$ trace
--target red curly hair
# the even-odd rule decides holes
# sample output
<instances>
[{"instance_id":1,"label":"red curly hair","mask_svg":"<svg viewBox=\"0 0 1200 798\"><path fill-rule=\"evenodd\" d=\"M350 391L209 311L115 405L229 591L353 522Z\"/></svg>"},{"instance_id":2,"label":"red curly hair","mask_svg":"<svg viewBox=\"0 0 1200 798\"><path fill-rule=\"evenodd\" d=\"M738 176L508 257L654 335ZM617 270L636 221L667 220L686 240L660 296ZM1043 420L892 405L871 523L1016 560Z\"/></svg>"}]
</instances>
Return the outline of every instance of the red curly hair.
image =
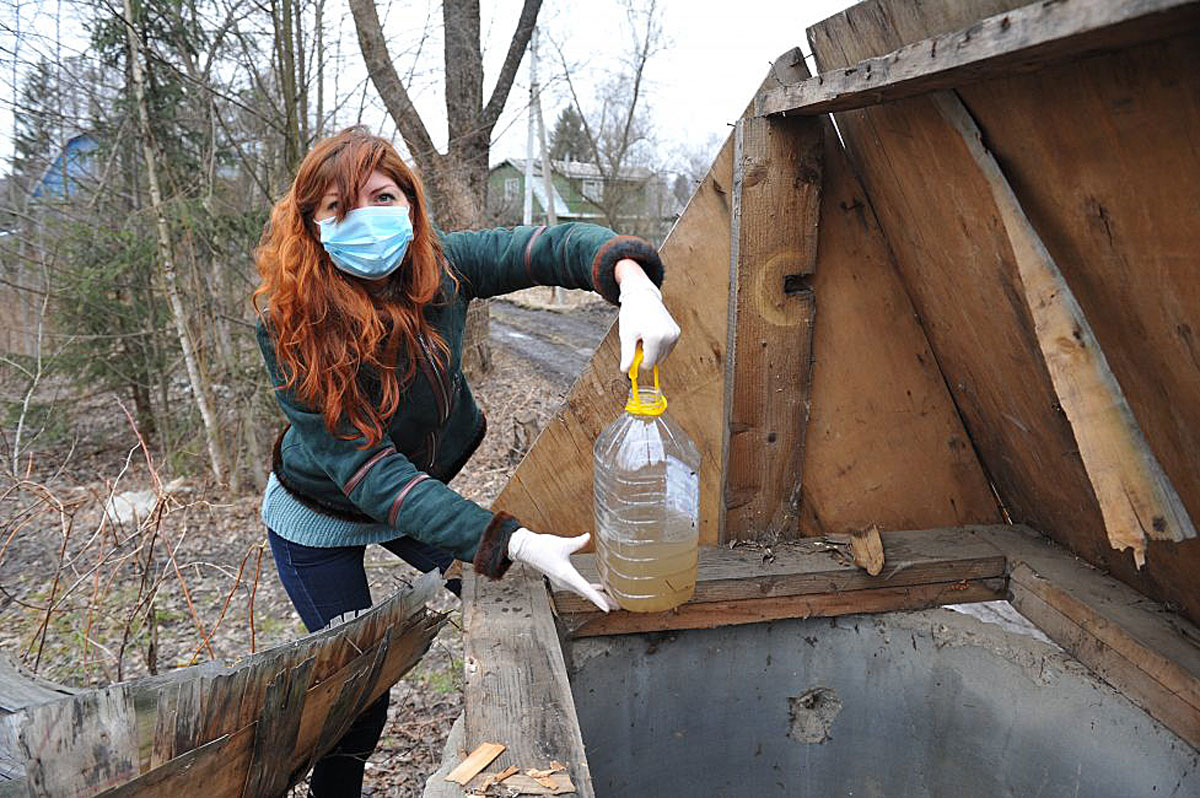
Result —
<instances>
[{"instance_id":1,"label":"red curly hair","mask_svg":"<svg viewBox=\"0 0 1200 798\"><path fill-rule=\"evenodd\" d=\"M449 347L424 316L423 309L438 298L444 274L450 274L430 219L421 182L388 141L355 126L318 142L303 160L288 193L273 208L255 256L262 283L253 294L254 307L266 324L260 299L266 298L270 309L269 329L285 384L305 405L321 409L328 430L349 440L362 434L370 447L383 439L386 422L398 409L403 388L412 379L421 353L420 336L433 343L436 356L448 359ZM366 283L337 270L321 243L319 229L313 216L324 193L335 188L340 198L354 198L376 169L394 180L409 202L413 236L401 266L390 276L386 291L369 291ZM380 382L379 405L375 404L359 377L368 369ZM340 222L353 207L350 202L342 201L335 212ZM355 432L339 431L336 426L344 417ZM406 354L404 374L396 374L401 353Z\"/></svg>"}]
</instances>

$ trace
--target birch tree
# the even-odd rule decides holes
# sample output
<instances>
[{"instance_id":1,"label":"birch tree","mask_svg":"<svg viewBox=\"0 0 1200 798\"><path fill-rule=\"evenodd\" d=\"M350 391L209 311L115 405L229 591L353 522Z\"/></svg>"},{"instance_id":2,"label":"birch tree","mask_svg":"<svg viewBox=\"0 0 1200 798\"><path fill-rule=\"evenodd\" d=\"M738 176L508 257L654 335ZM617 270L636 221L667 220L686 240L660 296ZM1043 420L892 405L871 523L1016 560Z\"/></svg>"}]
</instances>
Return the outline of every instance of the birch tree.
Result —
<instances>
[{"instance_id":1,"label":"birch tree","mask_svg":"<svg viewBox=\"0 0 1200 798\"><path fill-rule=\"evenodd\" d=\"M218 483L224 483L229 473L209 384L202 371L178 283L174 252L169 223L165 212L147 100L139 40L135 26L131 0L123 0L124 20L129 52L130 74L138 116L143 157L157 234L159 272L167 295L184 360L193 397L203 422L211 468Z\"/></svg>"}]
</instances>

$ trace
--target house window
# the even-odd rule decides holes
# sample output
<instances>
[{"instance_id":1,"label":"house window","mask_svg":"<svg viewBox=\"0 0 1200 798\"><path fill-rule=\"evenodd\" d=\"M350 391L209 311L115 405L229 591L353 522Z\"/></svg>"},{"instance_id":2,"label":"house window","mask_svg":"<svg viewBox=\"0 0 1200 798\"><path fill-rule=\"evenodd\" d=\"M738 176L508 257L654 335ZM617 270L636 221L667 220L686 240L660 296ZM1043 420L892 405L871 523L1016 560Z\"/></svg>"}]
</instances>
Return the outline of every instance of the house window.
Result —
<instances>
[{"instance_id":1,"label":"house window","mask_svg":"<svg viewBox=\"0 0 1200 798\"><path fill-rule=\"evenodd\" d=\"M512 202L516 200L520 193L520 178L511 177L504 180L504 194L506 202Z\"/></svg>"},{"instance_id":2,"label":"house window","mask_svg":"<svg viewBox=\"0 0 1200 798\"><path fill-rule=\"evenodd\" d=\"M582 192L585 198L592 200L600 200L603 196L603 182L598 179L584 179L582 186Z\"/></svg>"}]
</instances>

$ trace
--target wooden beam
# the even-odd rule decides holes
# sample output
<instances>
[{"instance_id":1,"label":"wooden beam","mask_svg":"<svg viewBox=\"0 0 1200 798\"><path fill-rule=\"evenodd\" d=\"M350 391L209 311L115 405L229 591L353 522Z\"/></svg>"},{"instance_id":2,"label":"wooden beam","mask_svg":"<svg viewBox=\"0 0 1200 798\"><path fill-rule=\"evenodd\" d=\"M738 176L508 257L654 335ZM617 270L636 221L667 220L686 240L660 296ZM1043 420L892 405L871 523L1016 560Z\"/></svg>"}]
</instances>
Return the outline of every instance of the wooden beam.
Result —
<instances>
[{"instance_id":1,"label":"wooden beam","mask_svg":"<svg viewBox=\"0 0 1200 798\"><path fill-rule=\"evenodd\" d=\"M791 85L782 86L763 93L756 110L760 115L785 114L812 115L856 109L932 91L1039 69L1047 64L1179 34L1200 24L1200 5L1193 0L1061 0L1057 2L1036 2L1021 8L996 14L962 29L924 39L880 56L865 59L849 67L833 69Z\"/></svg>"},{"instance_id":2,"label":"wooden beam","mask_svg":"<svg viewBox=\"0 0 1200 798\"><path fill-rule=\"evenodd\" d=\"M580 798L590 798L594 795L584 745L557 630L542 575L518 563L499 581L493 583L468 571L464 576L463 607L466 683L464 694L465 747L469 751L486 742L502 744L507 748L492 765L492 771L514 766L523 770L549 768L553 759L564 764Z\"/></svg>"},{"instance_id":3,"label":"wooden beam","mask_svg":"<svg viewBox=\"0 0 1200 798\"><path fill-rule=\"evenodd\" d=\"M1094 569L1042 537L1031 533L998 534L994 528L978 528L969 535L988 541L1005 554L1010 572L1009 599L1013 606L1091 670L1193 746L1200 749L1200 630L1181 617L1165 611L1127 586Z\"/></svg>"},{"instance_id":4,"label":"wooden beam","mask_svg":"<svg viewBox=\"0 0 1200 798\"><path fill-rule=\"evenodd\" d=\"M1060 404L1070 423L1102 514L1110 544L1118 550L1131 549L1138 568L1144 563L1147 539L1180 541L1197 536L1196 530L1179 495L1150 448L1083 311L1054 260L1037 233L991 152L985 147L980 130L961 100L952 92L941 92L932 97L943 118L958 132L992 194L1012 248L1038 344L1045 359Z\"/></svg>"},{"instance_id":5,"label":"wooden beam","mask_svg":"<svg viewBox=\"0 0 1200 798\"><path fill-rule=\"evenodd\" d=\"M722 540L796 538L800 531L800 493L812 371L813 329L816 303L811 281L816 260L822 172L822 124L819 119L781 120L745 118L735 125L734 166L732 196L730 281L724 385L726 424Z\"/></svg>"},{"instance_id":6,"label":"wooden beam","mask_svg":"<svg viewBox=\"0 0 1200 798\"><path fill-rule=\"evenodd\" d=\"M735 601L688 604L666 613L633 613L617 612L606 614L594 612L572 617L568 623L572 638L704 628L765 622L793 618L828 617L862 613L873 613L925 609L937 606L1004 599L1006 583L1003 577L900 587L875 588L844 592L797 595L765 599L740 599Z\"/></svg>"},{"instance_id":7,"label":"wooden beam","mask_svg":"<svg viewBox=\"0 0 1200 798\"><path fill-rule=\"evenodd\" d=\"M701 548L696 591L689 605L719 604L723 607L689 611L699 617L751 617L763 612L808 612L807 607L837 607L838 613L880 611L892 598L902 603L920 595L944 595L935 589L914 592L901 589L951 585L1003 577L1004 556L985 543L965 539L959 528L881 533L886 562L883 573L874 578L850 562L848 540L842 547L810 538L769 547L755 546ZM678 612L644 614L616 611L607 616L612 619L592 628L617 628L627 624L629 631L637 631L648 622L659 628L670 628L680 617ZM578 621L593 622L594 607L568 591L554 592L555 611L571 625ZM596 571L593 555L577 555L572 560L584 576L594 580ZM741 601L781 600L776 604L751 605L745 616L729 610ZM811 602L782 600L817 596ZM892 591L867 595L867 590ZM862 609L853 609L861 598ZM651 615L659 620L646 621Z\"/></svg>"}]
</instances>

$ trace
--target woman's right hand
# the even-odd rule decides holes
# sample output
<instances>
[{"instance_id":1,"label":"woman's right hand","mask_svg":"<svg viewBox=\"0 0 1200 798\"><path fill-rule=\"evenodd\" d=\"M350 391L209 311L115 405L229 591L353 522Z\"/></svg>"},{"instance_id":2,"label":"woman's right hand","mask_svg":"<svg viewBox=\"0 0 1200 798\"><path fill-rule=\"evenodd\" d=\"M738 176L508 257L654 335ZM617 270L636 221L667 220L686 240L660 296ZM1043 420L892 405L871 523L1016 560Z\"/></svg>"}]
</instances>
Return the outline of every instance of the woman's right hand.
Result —
<instances>
[{"instance_id":1,"label":"woman's right hand","mask_svg":"<svg viewBox=\"0 0 1200 798\"><path fill-rule=\"evenodd\" d=\"M508 543L508 555L511 560L529 565L548 577L554 586L574 592L590 601L604 612L619 608L615 601L605 593L602 584L590 583L575 569L570 560L570 555L586 545L590 537L588 533L571 538L535 533L521 526L512 534Z\"/></svg>"}]
</instances>

